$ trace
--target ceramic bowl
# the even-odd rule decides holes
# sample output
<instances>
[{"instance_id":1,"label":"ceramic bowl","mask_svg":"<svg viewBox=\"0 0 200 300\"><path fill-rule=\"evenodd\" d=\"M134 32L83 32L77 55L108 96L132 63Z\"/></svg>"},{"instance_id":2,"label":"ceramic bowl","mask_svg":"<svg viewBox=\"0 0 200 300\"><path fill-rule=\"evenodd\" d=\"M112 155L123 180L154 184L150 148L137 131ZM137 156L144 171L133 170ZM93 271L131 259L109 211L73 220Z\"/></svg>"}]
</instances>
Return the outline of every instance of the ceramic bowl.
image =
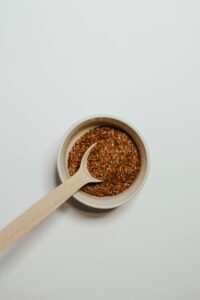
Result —
<instances>
[{"instance_id":1,"label":"ceramic bowl","mask_svg":"<svg viewBox=\"0 0 200 300\"><path fill-rule=\"evenodd\" d=\"M143 186L146 180L148 174L149 166L149 157L148 150L143 138L136 128L132 125L125 121L120 118L114 116L100 115L95 115L82 119L74 124L65 134L61 142L58 153L57 164L58 173L60 178L61 182L63 182L70 177L67 168L67 160L69 152L76 140L80 138L84 133L93 128L105 125L113 126L123 130L133 139L140 153L141 167L140 171L137 177L133 183L123 192L117 195L112 196L100 197L92 196L80 191L74 194L74 198L80 202L86 205L94 208L103 209L109 209L117 207L125 203L136 196Z\"/></svg>"}]
</instances>

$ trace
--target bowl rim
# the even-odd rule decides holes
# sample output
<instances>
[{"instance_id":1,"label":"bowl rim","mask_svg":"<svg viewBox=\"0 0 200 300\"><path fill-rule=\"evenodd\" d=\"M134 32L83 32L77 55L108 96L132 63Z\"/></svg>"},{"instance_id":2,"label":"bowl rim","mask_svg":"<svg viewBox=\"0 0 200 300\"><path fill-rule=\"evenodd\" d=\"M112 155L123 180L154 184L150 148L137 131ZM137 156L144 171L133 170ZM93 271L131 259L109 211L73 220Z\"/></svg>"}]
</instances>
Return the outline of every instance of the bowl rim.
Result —
<instances>
[{"instance_id":1,"label":"bowl rim","mask_svg":"<svg viewBox=\"0 0 200 300\"><path fill-rule=\"evenodd\" d=\"M122 205L126 203L131 199L135 198L141 190L143 187L148 177L150 168L150 156L148 147L145 141L143 136L137 128L132 124L128 121L120 117L115 115L105 114L96 114L94 115L90 115L82 118L75 122L67 129L62 138L60 142L57 154L57 170L61 183L62 183L66 180L64 179L62 170L61 163L62 150L65 143L65 141L70 133L78 126L82 123L83 123L92 119L105 118L112 119L116 120L125 124L135 131L136 134L138 135L142 142L146 153L146 165L145 174L141 183L136 192L131 197L131 195L119 203L117 203L110 205L106 205L105 208L102 204L98 206L97 204L89 203L81 198L79 192L75 193L73 196L76 200L85 205L91 207L99 209L110 209L121 206ZM91 195L90 198L92 197Z\"/></svg>"}]
</instances>

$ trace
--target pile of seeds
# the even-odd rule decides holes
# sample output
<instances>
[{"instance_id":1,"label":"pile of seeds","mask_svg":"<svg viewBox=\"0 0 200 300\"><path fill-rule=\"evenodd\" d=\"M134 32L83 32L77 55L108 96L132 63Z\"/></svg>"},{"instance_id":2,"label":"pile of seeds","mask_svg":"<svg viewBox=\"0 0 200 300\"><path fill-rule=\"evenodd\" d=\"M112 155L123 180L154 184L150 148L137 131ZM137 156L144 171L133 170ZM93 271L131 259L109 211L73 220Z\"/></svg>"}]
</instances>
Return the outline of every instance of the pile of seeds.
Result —
<instances>
[{"instance_id":1,"label":"pile of seeds","mask_svg":"<svg viewBox=\"0 0 200 300\"><path fill-rule=\"evenodd\" d=\"M66 165L71 176L78 170L83 156L85 152L92 144L97 143L91 151L88 158L88 169L93 176L103 181L100 183L92 183L85 185L81 190L91 195L102 197L107 196L112 196L121 193L131 185L139 173L140 167L140 159L139 152L133 140L124 132L116 128L107 126L103 126L92 129L84 134L82 137L77 140L70 151Z\"/></svg>"}]
</instances>

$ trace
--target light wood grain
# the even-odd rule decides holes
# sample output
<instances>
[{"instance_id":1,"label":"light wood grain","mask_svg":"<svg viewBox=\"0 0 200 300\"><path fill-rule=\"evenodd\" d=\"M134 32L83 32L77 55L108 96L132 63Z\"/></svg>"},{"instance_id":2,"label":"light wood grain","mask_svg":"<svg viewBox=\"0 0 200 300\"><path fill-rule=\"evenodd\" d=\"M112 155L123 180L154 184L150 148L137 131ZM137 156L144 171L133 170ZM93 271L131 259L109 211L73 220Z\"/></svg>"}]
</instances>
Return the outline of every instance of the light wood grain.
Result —
<instances>
[{"instance_id":1,"label":"light wood grain","mask_svg":"<svg viewBox=\"0 0 200 300\"><path fill-rule=\"evenodd\" d=\"M47 217L68 199L78 190L84 185L89 182L96 182L100 181L92 177L87 169L87 158L91 149L94 146L91 146L86 152L83 157L81 165L79 171L73 176L50 192L42 198L3 229L0 232L0 250L5 248L20 238L28 232Z\"/></svg>"}]
</instances>

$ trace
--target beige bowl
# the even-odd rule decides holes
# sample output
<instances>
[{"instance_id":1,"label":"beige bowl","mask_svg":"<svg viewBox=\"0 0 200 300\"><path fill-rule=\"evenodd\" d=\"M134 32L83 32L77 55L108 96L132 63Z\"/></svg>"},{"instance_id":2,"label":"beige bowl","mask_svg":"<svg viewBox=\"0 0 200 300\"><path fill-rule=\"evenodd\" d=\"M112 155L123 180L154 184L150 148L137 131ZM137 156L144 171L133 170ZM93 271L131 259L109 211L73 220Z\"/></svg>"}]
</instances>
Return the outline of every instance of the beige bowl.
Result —
<instances>
[{"instance_id":1,"label":"beige bowl","mask_svg":"<svg viewBox=\"0 0 200 300\"><path fill-rule=\"evenodd\" d=\"M82 119L73 125L65 134L61 142L58 153L57 164L58 173L61 180L63 182L70 177L66 166L68 154L76 140L89 130L95 127L106 125L114 126L125 131L127 133L128 133L135 142L139 150L141 162L141 168L139 173L136 179L128 189L118 195L105 197L98 197L89 195L81 191L74 194L74 198L80 202L86 205L94 208L103 209L108 209L120 206L136 196L143 186L146 180L148 174L149 166L149 156L148 152L147 147L140 133L131 125L125 121L120 118L112 116L102 115L95 115Z\"/></svg>"}]
</instances>

